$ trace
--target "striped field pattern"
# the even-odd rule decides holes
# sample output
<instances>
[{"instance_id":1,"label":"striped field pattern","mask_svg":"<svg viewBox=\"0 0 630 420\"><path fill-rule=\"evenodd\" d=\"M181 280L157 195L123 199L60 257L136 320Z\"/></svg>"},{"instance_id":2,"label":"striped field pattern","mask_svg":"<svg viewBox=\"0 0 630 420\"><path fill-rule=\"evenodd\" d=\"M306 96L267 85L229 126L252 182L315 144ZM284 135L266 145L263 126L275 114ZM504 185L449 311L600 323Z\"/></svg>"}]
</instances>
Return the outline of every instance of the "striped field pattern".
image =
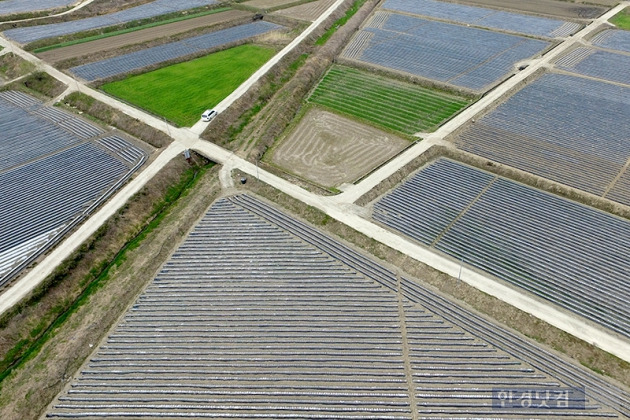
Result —
<instances>
[{"instance_id":1,"label":"striped field pattern","mask_svg":"<svg viewBox=\"0 0 630 420\"><path fill-rule=\"evenodd\" d=\"M538 36L551 38L560 37L567 37L581 29L581 24L555 19L528 15L448 2L431 0L388 0L383 3L383 9L406 13L410 13L432 18L440 19L487 28L514 32L532 36Z\"/></svg>"},{"instance_id":2,"label":"striped field pattern","mask_svg":"<svg viewBox=\"0 0 630 420\"><path fill-rule=\"evenodd\" d=\"M424 168L375 204L373 218L387 226L423 243L439 250L618 333L630 338L630 262L627 257L630 252L630 222L573 202L446 159L441 159Z\"/></svg>"},{"instance_id":3,"label":"striped field pattern","mask_svg":"<svg viewBox=\"0 0 630 420\"><path fill-rule=\"evenodd\" d=\"M45 106L34 98L20 92L8 91L0 93L0 126L5 134L0 141L0 153L5 156L0 165L0 262L0 286L4 285L27 264L58 241L73 227L80 222L100 203L115 191L147 159L147 154L119 136L105 136L103 130L71 114L56 108Z\"/></svg>"},{"instance_id":4,"label":"striped field pattern","mask_svg":"<svg viewBox=\"0 0 630 420\"><path fill-rule=\"evenodd\" d=\"M563 410L557 414L574 419L617 417L630 397L598 377L457 306L314 229L249 196L241 195L217 200L69 386L52 405L47 418L177 418L372 419L391 420L419 418L475 418L548 419L549 409L509 410L491 407L493 387L528 387L555 390L567 386L584 385L588 396L584 408Z\"/></svg>"},{"instance_id":5,"label":"striped field pattern","mask_svg":"<svg viewBox=\"0 0 630 420\"><path fill-rule=\"evenodd\" d=\"M524 37L424 19L417 17L381 11L377 12L350 42L342 54L344 58L444 83L478 93L485 91L515 71L515 65L541 53L550 46L550 42Z\"/></svg>"},{"instance_id":6,"label":"striped field pattern","mask_svg":"<svg viewBox=\"0 0 630 420\"><path fill-rule=\"evenodd\" d=\"M347 114L385 128L407 134L433 131L441 124L468 104L466 99L442 93L426 88L398 82L347 67L334 66L323 78L310 97L308 101L324 106L340 113Z\"/></svg>"},{"instance_id":7,"label":"striped field pattern","mask_svg":"<svg viewBox=\"0 0 630 420\"><path fill-rule=\"evenodd\" d=\"M608 29L599 33L590 40L591 44L600 47L630 53L630 31L624 30Z\"/></svg>"},{"instance_id":8,"label":"striped field pattern","mask_svg":"<svg viewBox=\"0 0 630 420\"><path fill-rule=\"evenodd\" d=\"M454 143L462 149L485 157L591 193L613 199L624 204L630 204L630 190L627 183L618 182L627 170L626 164L630 158L630 125L618 123L630 116L630 88L571 75L557 74L547 74L523 88L494 110L453 138Z\"/></svg>"},{"instance_id":9,"label":"striped field pattern","mask_svg":"<svg viewBox=\"0 0 630 420\"><path fill-rule=\"evenodd\" d=\"M30 0L26 2L22 0L4 0L0 2L0 15L6 15L29 12L34 12L70 6L76 2L76 0Z\"/></svg>"},{"instance_id":10,"label":"striped field pattern","mask_svg":"<svg viewBox=\"0 0 630 420\"><path fill-rule=\"evenodd\" d=\"M103 60L85 64L71 68L70 71L76 75L88 81L92 81L120 75L165 62L197 53L217 47L250 38L283 28L282 26L263 21L258 21L229 28L194 37L141 50L127 54L117 56Z\"/></svg>"},{"instance_id":11,"label":"striped field pattern","mask_svg":"<svg viewBox=\"0 0 630 420\"><path fill-rule=\"evenodd\" d=\"M568 54L556 61L556 67L578 74L618 83L630 85L630 55L601 50L590 47L580 47L572 51Z\"/></svg>"},{"instance_id":12,"label":"striped field pattern","mask_svg":"<svg viewBox=\"0 0 630 420\"><path fill-rule=\"evenodd\" d=\"M10 29L3 32L8 38L24 44L43 39L106 27L172 13L198 7L214 4L215 0L154 0L148 3L118 11L107 15L96 16L78 20L66 22ZM3 0L0 4L5 3ZM29 1L28 4L33 3Z\"/></svg>"}]
</instances>

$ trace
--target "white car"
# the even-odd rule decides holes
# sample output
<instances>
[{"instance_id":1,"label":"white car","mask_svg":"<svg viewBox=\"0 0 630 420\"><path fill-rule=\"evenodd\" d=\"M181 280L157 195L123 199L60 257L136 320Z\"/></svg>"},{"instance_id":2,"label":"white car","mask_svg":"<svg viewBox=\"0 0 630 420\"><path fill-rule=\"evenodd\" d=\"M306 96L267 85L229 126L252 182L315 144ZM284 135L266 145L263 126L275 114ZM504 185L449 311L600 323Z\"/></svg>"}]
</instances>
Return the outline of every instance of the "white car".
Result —
<instances>
[{"instance_id":1,"label":"white car","mask_svg":"<svg viewBox=\"0 0 630 420\"><path fill-rule=\"evenodd\" d=\"M201 117L202 121L206 122L210 122L213 119L218 115L218 112L212 109L207 109L209 110L204 111Z\"/></svg>"}]
</instances>

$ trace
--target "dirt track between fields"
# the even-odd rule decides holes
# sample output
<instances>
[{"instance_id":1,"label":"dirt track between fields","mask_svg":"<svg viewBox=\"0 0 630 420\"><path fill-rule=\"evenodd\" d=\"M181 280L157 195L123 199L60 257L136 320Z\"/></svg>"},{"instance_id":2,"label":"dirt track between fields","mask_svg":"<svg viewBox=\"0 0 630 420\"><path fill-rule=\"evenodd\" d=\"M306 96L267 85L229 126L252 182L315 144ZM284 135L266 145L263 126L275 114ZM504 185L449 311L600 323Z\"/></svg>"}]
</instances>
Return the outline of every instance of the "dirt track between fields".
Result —
<instances>
[{"instance_id":1,"label":"dirt track between fields","mask_svg":"<svg viewBox=\"0 0 630 420\"><path fill-rule=\"evenodd\" d=\"M218 24L252 15L251 11L231 10L225 12L208 15L169 24L162 25L137 31L62 48L59 48L37 54L41 59L50 63L56 63L64 60L100 52L120 48L129 45L141 43L186 32L198 28Z\"/></svg>"}]
</instances>

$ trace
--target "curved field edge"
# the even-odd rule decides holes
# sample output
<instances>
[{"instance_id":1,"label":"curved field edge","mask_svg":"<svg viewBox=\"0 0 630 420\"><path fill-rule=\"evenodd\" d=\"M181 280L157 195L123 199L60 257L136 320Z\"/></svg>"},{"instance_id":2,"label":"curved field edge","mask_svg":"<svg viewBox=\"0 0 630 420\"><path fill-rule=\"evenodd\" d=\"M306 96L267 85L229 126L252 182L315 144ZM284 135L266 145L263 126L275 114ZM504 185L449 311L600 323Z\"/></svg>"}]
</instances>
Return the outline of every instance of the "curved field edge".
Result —
<instances>
[{"instance_id":1,"label":"curved field edge","mask_svg":"<svg viewBox=\"0 0 630 420\"><path fill-rule=\"evenodd\" d=\"M72 257L62 263L32 295L0 320L3 361L0 377L0 419L36 419L65 384L58 379L72 375L91 351L90 344L97 343L140 291L185 232L191 227L218 193L217 170L203 158L193 155L194 161L192 166L179 156L172 161L124 207L104 224Z\"/></svg>"},{"instance_id":2,"label":"curved field edge","mask_svg":"<svg viewBox=\"0 0 630 420\"><path fill-rule=\"evenodd\" d=\"M413 277L421 284L427 284L452 301L466 308L472 308L496 322L522 334L539 343L566 355L578 363L597 373L614 379L630 387L630 363L618 358L539 319L446 274L432 268L362 234L313 207L301 202L266 184L255 180L255 176L249 174L252 181L242 185L235 180L236 187L240 190L251 191L268 200L298 218L306 221L336 238L344 240L388 264Z\"/></svg>"},{"instance_id":3,"label":"curved field edge","mask_svg":"<svg viewBox=\"0 0 630 420\"><path fill-rule=\"evenodd\" d=\"M196 122L205 109L212 108L227 96L275 54L275 49L249 44L214 53L191 61L177 64L103 85L102 89L107 93L176 123L180 126L190 126Z\"/></svg>"},{"instance_id":4,"label":"curved field edge","mask_svg":"<svg viewBox=\"0 0 630 420\"><path fill-rule=\"evenodd\" d=\"M396 81L344 66L332 66L310 95L309 101L337 112L357 118L373 125L409 135L422 131L433 131L443 123L468 105L470 101L463 97L459 97L416 85Z\"/></svg>"}]
</instances>

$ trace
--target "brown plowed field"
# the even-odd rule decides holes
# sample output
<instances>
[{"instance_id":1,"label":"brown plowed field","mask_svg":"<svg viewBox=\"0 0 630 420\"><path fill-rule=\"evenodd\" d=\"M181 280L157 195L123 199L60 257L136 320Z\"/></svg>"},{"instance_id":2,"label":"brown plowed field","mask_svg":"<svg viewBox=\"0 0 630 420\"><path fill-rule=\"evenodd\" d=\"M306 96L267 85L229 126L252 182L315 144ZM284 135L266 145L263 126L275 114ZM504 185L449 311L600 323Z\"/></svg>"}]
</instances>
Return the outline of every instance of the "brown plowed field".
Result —
<instances>
[{"instance_id":1,"label":"brown plowed field","mask_svg":"<svg viewBox=\"0 0 630 420\"><path fill-rule=\"evenodd\" d=\"M508 9L517 12L527 12L537 14L541 14L572 19L592 19L597 17L604 13L607 7L611 7L617 4L619 0L589 0L587 5L579 1L573 2L549 0L529 0L525 1L519 0L464 0L462 3L479 6L485 6L495 8ZM595 3L605 7L594 6Z\"/></svg>"},{"instance_id":2,"label":"brown plowed field","mask_svg":"<svg viewBox=\"0 0 630 420\"><path fill-rule=\"evenodd\" d=\"M280 7L299 1L300 0L251 0L243 3L243 4L248 6L255 7L261 9L269 9L273 8Z\"/></svg>"},{"instance_id":3,"label":"brown plowed field","mask_svg":"<svg viewBox=\"0 0 630 420\"><path fill-rule=\"evenodd\" d=\"M309 21L314 21L326 10L333 4L335 0L318 0L310 3L303 4L274 12L271 14L276 14L297 19Z\"/></svg>"},{"instance_id":4,"label":"brown plowed field","mask_svg":"<svg viewBox=\"0 0 630 420\"><path fill-rule=\"evenodd\" d=\"M73 58L104 51L120 48L129 45L150 41L154 39L174 35L198 28L217 24L245 17L253 13L237 10L229 10L229 11L208 15L136 31L121 35L106 38L62 48L58 48L38 54L37 55L46 62L54 63Z\"/></svg>"},{"instance_id":5,"label":"brown plowed field","mask_svg":"<svg viewBox=\"0 0 630 420\"><path fill-rule=\"evenodd\" d=\"M272 162L288 171L326 187L332 187L354 181L392 157L409 145L407 141L374 128L320 109L311 109L304 116L296 128L279 146L273 153Z\"/></svg>"}]
</instances>

